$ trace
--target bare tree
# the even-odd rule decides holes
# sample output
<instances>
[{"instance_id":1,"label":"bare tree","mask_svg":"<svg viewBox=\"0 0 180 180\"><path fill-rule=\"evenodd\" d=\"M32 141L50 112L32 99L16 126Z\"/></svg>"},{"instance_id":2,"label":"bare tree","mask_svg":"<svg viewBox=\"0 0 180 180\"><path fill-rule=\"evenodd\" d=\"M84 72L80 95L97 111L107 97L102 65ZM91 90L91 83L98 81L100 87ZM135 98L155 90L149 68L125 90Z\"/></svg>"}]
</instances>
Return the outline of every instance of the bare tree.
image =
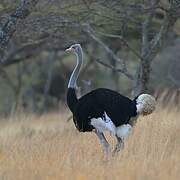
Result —
<instances>
[{"instance_id":1,"label":"bare tree","mask_svg":"<svg viewBox=\"0 0 180 180\"><path fill-rule=\"evenodd\" d=\"M159 51L163 45L169 32L171 31L177 20L180 16L180 3L177 1L170 1L169 9L163 8L160 4L160 0L150 0L135 6L136 5L131 5L131 12L130 14L137 13L138 8L141 12L145 12L144 18L140 21L136 21L136 20L133 16L129 17L127 13L125 18L129 18L138 24L137 29L140 25L141 33L141 41L140 52L132 48L124 37L120 35L109 34L96 32L90 25L85 25L85 30L93 40L103 47L106 52L117 62L121 64L121 68L117 68L100 60L97 57L96 61L104 66L112 69L123 74L131 80L133 80L134 87L133 90L133 94L136 95L143 92L147 92L149 90L148 85L150 77L151 70L151 66L152 62ZM115 54L111 48L99 38L98 33L102 36L107 36L113 38L120 38L125 44L134 54L139 60L138 66L135 74L130 73L126 65L127 60L121 59ZM156 17L157 13L159 9L163 12L163 19L158 30L152 34L152 30L154 25L153 22ZM127 5L129 9L130 5ZM133 15L136 17L136 14Z\"/></svg>"},{"instance_id":2,"label":"bare tree","mask_svg":"<svg viewBox=\"0 0 180 180\"><path fill-rule=\"evenodd\" d=\"M52 79L55 75L52 66L50 58L48 62L50 69L43 59L51 56L53 51L64 55L55 57L53 67L57 69L61 67L61 71L57 71L59 76L63 75L64 78L62 84L66 83L68 73L71 69L70 61L64 61L67 56L61 52L71 44L76 42L81 43L84 48L87 61L87 63L82 71L83 79L80 79L81 85L86 87L86 92L95 86L89 82L92 80L98 86L101 81L88 77L88 72L93 72L104 73L102 66L111 70L105 75L114 81L117 90L120 87L118 83L125 79L125 83L128 82L128 88L125 88L128 92L133 91L134 95L143 92L149 91L149 81L151 73L151 65L156 56L164 45L169 34L172 30L180 15L179 1L175 0L168 1L164 0L160 1L159 0L109 1L100 0L96 1L81 0L71 1L63 0L59 1L39 0L28 0L8 1L0 2L6 8L0 14L0 73L1 81L6 84L13 93L15 99L23 98L23 104L29 104L28 94L33 94L31 105L36 104L34 109L37 109L39 104L43 105L40 109L47 105L47 98L51 102L50 98L52 98L50 94L52 84ZM18 72L17 76L13 76L12 69ZM32 77L37 72L41 73L41 76ZM32 78L36 79L35 86L33 86ZM19 64L23 64L19 71ZM168 77L174 82L174 78ZM6 4L9 4L7 11ZM23 81L25 76L27 81ZM23 97L20 96L22 90ZM29 73L27 71L34 71Z\"/></svg>"}]
</instances>

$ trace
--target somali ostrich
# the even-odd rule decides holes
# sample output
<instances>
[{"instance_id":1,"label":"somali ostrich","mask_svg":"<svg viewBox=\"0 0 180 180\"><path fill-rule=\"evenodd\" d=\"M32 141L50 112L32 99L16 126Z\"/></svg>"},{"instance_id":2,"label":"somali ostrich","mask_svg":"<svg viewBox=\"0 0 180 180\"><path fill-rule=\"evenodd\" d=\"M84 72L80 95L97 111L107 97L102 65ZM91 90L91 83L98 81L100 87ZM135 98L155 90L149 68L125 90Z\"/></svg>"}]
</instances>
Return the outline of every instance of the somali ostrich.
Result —
<instances>
[{"instance_id":1,"label":"somali ostrich","mask_svg":"<svg viewBox=\"0 0 180 180\"><path fill-rule=\"evenodd\" d=\"M105 158L106 159L108 158L109 150L109 144L106 139L104 135L104 131L108 131L117 138L117 143L113 153L115 153L119 151L123 148L124 144L123 140L127 137L132 127L132 124L130 120L132 117L136 117L140 114L145 115L149 114L153 112L155 108L155 99L150 95L146 94L142 94L138 96L133 100L130 99L112 90L103 88L99 88L92 91L78 99L76 95L76 82L81 68L83 63L83 53L80 44L74 44L69 48L65 50L75 53L77 59L77 63L71 75L68 85L67 100L67 104L73 115L73 120L76 127L80 132L85 132L94 131L98 137L103 147Z\"/></svg>"}]
</instances>

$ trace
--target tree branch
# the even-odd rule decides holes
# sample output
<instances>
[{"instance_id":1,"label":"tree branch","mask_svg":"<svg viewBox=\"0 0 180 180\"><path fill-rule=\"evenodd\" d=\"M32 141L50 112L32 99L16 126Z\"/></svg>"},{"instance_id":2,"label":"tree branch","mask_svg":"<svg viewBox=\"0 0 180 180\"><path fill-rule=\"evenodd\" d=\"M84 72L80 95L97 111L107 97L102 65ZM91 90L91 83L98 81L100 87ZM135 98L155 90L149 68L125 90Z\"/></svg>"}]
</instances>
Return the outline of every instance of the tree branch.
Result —
<instances>
[{"instance_id":1,"label":"tree branch","mask_svg":"<svg viewBox=\"0 0 180 180\"><path fill-rule=\"evenodd\" d=\"M7 20L0 29L0 49L4 49L5 45L6 46L10 39L12 37L16 30L16 26L19 21L26 18L31 12L31 11L34 7L38 1L39 0L21 0L20 3L19 7L11 14L9 16Z\"/></svg>"},{"instance_id":2,"label":"tree branch","mask_svg":"<svg viewBox=\"0 0 180 180\"><path fill-rule=\"evenodd\" d=\"M141 55L133 48L130 46L127 40L123 38L123 36L111 34L103 33L104 32L95 31L98 33L104 36L112 38L117 38L123 41L124 44L128 47L130 51L132 51L134 55L135 55L140 59L142 59Z\"/></svg>"},{"instance_id":3,"label":"tree branch","mask_svg":"<svg viewBox=\"0 0 180 180\"><path fill-rule=\"evenodd\" d=\"M96 36L94 35L95 33L93 29L88 25L84 25L84 31L87 32L89 36L104 48L105 50L113 59L121 64L122 68L120 68L116 71L120 72L129 78L132 79L133 76L128 72L125 61L124 59L121 59L115 54L114 53L107 45ZM105 63L101 62L101 64L107 67L109 66ZM110 68L114 68L114 70L116 70L115 66ZM99 62L100 64L100 61Z\"/></svg>"},{"instance_id":4,"label":"tree branch","mask_svg":"<svg viewBox=\"0 0 180 180\"><path fill-rule=\"evenodd\" d=\"M169 29L169 28L173 27L173 26L175 23L177 19L178 18L174 18L168 15L166 15L159 31L151 41L150 44L150 48L146 55L144 56L150 60L154 59L153 58L149 58L151 55L152 57L152 54L157 54L155 53L158 49L160 41L162 41L165 36L166 36ZM153 52L154 50L154 53Z\"/></svg>"},{"instance_id":5,"label":"tree branch","mask_svg":"<svg viewBox=\"0 0 180 180\"><path fill-rule=\"evenodd\" d=\"M106 63L105 63L98 59L95 59L96 62L104 66L113 70L117 72L119 72L123 74L129 78L130 80L134 80L134 76L129 73L128 72L124 70L119 68L115 68L115 67Z\"/></svg>"},{"instance_id":6,"label":"tree branch","mask_svg":"<svg viewBox=\"0 0 180 180\"><path fill-rule=\"evenodd\" d=\"M158 0L150 0L148 3L148 4L151 9L148 14L146 18L142 24L142 43L141 48L142 46L141 51L141 57L143 57L143 60L147 58L145 58L146 55L149 51L150 42L149 41L149 36L150 26L154 17L156 11L155 10L156 5L158 4Z\"/></svg>"},{"instance_id":7,"label":"tree branch","mask_svg":"<svg viewBox=\"0 0 180 180\"><path fill-rule=\"evenodd\" d=\"M95 33L93 29L88 25L84 26L85 28L84 27L85 32L87 32L90 37L98 43L105 49L108 54L110 54L111 57L122 65L123 69L127 69L126 68L125 60L123 59L121 59L115 55L113 51L102 41L96 36L95 37Z\"/></svg>"},{"instance_id":8,"label":"tree branch","mask_svg":"<svg viewBox=\"0 0 180 180\"><path fill-rule=\"evenodd\" d=\"M14 50L10 53L9 52L8 56L4 56L4 58L0 61L0 65L3 66L7 66L23 61L28 58L34 55L35 55L35 51L37 48L41 48L44 44L46 42L42 41L40 41L38 42L30 43L26 44L21 47L18 48ZM20 57L16 58L16 55L20 55L22 52L24 55Z\"/></svg>"}]
</instances>

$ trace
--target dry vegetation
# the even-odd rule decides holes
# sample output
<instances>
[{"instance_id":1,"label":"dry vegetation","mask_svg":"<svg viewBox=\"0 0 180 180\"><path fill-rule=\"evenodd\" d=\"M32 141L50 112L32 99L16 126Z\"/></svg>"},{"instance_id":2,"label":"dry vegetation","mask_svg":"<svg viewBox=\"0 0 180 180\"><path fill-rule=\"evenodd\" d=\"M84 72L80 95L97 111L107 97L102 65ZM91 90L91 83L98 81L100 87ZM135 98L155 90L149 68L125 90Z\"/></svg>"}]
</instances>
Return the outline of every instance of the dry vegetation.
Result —
<instances>
[{"instance_id":1,"label":"dry vegetation","mask_svg":"<svg viewBox=\"0 0 180 180\"><path fill-rule=\"evenodd\" d=\"M179 122L180 113L174 109L170 110L161 108L158 108L155 113L148 117L141 117L129 139L126 142L125 149L116 157L112 157L109 162L103 162L101 147L96 137L93 133L87 133L83 134L76 131L72 122L65 122L68 112L60 113L55 113L49 114L39 117L32 115L17 115L8 119L1 120L0 131L0 179L5 180L48 180L52 179L63 180L83 180L96 179L100 180L108 179L117 180L121 179L128 180L163 180L170 180L180 179L180 120ZM108 136L108 138L114 146L115 140Z\"/></svg>"}]
</instances>

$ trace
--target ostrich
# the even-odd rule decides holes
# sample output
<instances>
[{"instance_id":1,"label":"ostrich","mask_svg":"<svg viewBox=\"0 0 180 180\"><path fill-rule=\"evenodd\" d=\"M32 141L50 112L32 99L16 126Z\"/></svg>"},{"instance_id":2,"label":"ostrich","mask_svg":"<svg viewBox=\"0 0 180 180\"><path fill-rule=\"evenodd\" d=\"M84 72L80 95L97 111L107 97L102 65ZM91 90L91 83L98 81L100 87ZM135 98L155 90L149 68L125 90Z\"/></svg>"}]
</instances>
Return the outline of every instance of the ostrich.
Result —
<instances>
[{"instance_id":1,"label":"ostrich","mask_svg":"<svg viewBox=\"0 0 180 180\"><path fill-rule=\"evenodd\" d=\"M145 115L151 114L154 111L156 102L154 97L148 94L142 94L138 96L133 100L130 99L112 90L104 88L99 88L94 90L90 92L78 99L76 95L76 82L81 68L83 63L83 52L80 44L74 44L69 48L65 50L69 52L73 52L76 56L77 63L70 77L68 85L67 98L67 104L69 108L73 115L73 120L76 127L80 132L87 132L94 131L98 137L103 147L105 159L108 159L109 149L109 144L104 135L105 130L111 133L110 134L115 136L117 140L117 143L113 151L113 154L117 153L123 148L124 144L124 140L129 134L131 130L133 125L132 125L135 120L140 114ZM134 118L134 120L131 119Z\"/></svg>"}]
</instances>

